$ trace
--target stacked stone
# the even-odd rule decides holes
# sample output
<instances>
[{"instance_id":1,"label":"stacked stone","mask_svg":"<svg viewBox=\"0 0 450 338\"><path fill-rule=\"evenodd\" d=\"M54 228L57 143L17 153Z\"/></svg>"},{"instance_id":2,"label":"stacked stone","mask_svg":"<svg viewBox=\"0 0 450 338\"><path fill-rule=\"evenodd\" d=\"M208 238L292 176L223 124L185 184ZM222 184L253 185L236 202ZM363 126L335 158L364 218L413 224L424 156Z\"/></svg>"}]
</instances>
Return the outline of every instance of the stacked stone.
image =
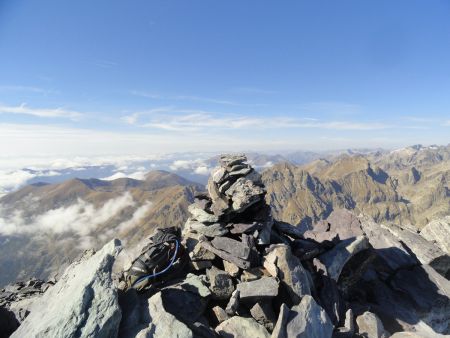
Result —
<instances>
[{"instance_id":1,"label":"stacked stone","mask_svg":"<svg viewBox=\"0 0 450 338\"><path fill-rule=\"evenodd\" d=\"M220 166L213 171L207 185L207 193L197 195L194 202L189 208L191 216L187 221L183 231L183 241L189 253L193 271L208 287L210 293L208 309L203 314L211 327L215 327L214 333L223 336L246 337L250 336L265 337L281 337L289 332L289 337L303 330L307 333L313 326L318 328L322 337L330 337L334 326L325 312L311 296L313 287L311 274L304 268L300 260L292 253L289 238L284 233L298 235L298 231L295 227L275 223L271 215L270 208L265 201L266 190L262 183L260 174L249 165L244 155L222 155L219 160ZM287 317L293 319L291 324L286 326ZM310 317L315 318L311 323Z\"/></svg>"}]
</instances>

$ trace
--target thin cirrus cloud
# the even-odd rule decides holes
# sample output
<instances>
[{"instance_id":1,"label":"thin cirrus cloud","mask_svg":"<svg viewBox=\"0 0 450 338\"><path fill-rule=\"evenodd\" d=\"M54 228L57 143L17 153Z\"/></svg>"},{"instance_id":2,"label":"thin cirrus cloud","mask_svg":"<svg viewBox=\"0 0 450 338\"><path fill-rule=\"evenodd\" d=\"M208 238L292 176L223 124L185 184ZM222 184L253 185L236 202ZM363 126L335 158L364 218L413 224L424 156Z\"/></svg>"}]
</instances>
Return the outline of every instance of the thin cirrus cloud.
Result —
<instances>
[{"instance_id":1,"label":"thin cirrus cloud","mask_svg":"<svg viewBox=\"0 0 450 338\"><path fill-rule=\"evenodd\" d=\"M155 92L139 91L133 90L135 91L131 91L131 94L137 96L158 100L181 101L185 101L205 103L209 103L221 105L236 106L245 106L249 107L264 106L264 104L256 103L243 103L230 100L214 98L192 95L163 95Z\"/></svg>"},{"instance_id":2,"label":"thin cirrus cloud","mask_svg":"<svg viewBox=\"0 0 450 338\"><path fill-rule=\"evenodd\" d=\"M10 106L0 105L0 114L16 114L27 115L45 118L66 118L74 121L80 119L83 115L82 113L75 111L62 108L35 108L29 107L25 102L20 105L16 106Z\"/></svg>"},{"instance_id":3,"label":"thin cirrus cloud","mask_svg":"<svg viewBox=\"0 0 450 338\"><path fill-rule=\"evenodd\" d=\"M0 87L0 92L29 92L33 93L46 95L59 93L57 91L38 87L31 86L13 85L3 85L1 86Z\"/></svg>"},{"instance_id":4,"label":"thin cirrus cloud","mask_svg":"<svg viewBox=\"0 0 450 338\"><path fill-rule=\"evenodd\" d=\"M157 116L152 118L139 126L159 129L169 131L195 131L211 129L269 129L302 128L309 128L343 130L375 130L392 128L392 125L377 122L365 123L367 122L332 121L323 121L312 118L269 117L265 118L241 115L217 115L217 113L189 110L180 110L174 115L161 117ZM122 118L126 122L132 124L137 124L138 115L133 114Z\"/></svg>"}]
</instances>

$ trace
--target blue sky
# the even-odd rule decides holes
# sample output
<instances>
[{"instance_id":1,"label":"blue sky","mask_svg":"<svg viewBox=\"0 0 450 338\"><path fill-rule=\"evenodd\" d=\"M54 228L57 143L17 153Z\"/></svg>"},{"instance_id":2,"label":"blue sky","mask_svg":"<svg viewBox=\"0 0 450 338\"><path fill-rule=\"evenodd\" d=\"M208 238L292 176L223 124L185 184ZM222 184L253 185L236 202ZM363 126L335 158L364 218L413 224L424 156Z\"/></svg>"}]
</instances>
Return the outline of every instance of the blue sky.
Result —
<instances>
[{"instance_id":1,"label":"blue sky","mask_svg":"<svg viewBox=\"0 0 450 338\"><path fill-rule=\"evenodd\" d=\"M450 2L446 1L276 1L127 1L105 0L49 1L0 0L0 152L2 156L134 154L181 151L266 150L319 150L355 147L377 147L394 148L417 143L430 144L446 144L450 141Z\"/></svg>"}]
</instances>

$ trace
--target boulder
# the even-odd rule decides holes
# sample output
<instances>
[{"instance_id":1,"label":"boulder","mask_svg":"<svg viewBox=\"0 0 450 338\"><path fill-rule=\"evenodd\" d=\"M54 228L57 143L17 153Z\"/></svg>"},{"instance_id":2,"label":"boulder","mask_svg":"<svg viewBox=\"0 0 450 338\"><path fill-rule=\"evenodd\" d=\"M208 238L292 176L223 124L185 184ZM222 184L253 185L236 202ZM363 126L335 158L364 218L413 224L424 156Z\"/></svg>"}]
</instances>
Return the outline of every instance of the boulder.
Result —
<instances>
[{"instance_id":1,"label":"boulder","mask_svg":"<svg viewBox=\"0 0 450 338\"><path fill-rule=\"evenodd\" d=\"M213 267L207 270L207 275L210 285L210 289L212 293L212 297L215 299L228 299L234 291L234 286L231 277L228 273L213 266Z\"/></svg>"},{"instance_id":2,"label":"boulder","mask_svg":"<svg viewBox=\"0 0 450 338\"><path fill-rule=\"evenodd\" d=\"M223 260L223 263L225 271L233 277L237 277L238 276L240 271L238 266L233 263L229 262L225 260Z\"/></svg>"},{"instance_id":3,"label":"boulder","mask_svg":"<svg viewBox=\"0 0 450 338\"><path fill-rule=\"evenodd\" d=\"M239 302L240 294L239 290L235 290L230 298L225 310L228 315L233 316L236 312L239 306Z\"/></svg>"},{"instance_id":4,"label":"boulder","mask_svg":"<svg viewBox=\"0 0 450 338\"><path fill-rule=\"evenodd\" d=\"M361 222L361 226L371 245L376 251L378 256L382 258L386 265L393 271L397 270L401 268L405 268L417 265L418 261L414 257L410 255L408 251L400 241L389 231L381 227L373 221L373 219L367 216L361 215L358 217Z\"/></svg>"},{"instance_id":5,"label":"boulder","mask_svg":"<svg viewBox=\"0 0 450 338\"><path fill-rule=\"evenodd\" d=\"M268 302L257 302L250 310L250 312L252 316L258 323L262 325L270 332L273 330L276 318L275 314L270 303Z\"/></svg>"},{"instance_id":6,"label":"boulder","mask_svg":"<svg viewBox=\"0 0 450 338\"><path fill-rule=\"evenodd\" d=\"M111 272L115 257L120 250L120 240L112 240L90 258L71 264L66 270L58 282L52 287L38 300L33 304L30 314L12 336L17 338L41 336L50 337L113 337L117 335L122 312L119 307L117 293L112 281Z\"/></svg>"},{"instance_id":7,"label":"boulder","mask_svg":"<svg viewBox=\"0 0 450 338\"><path fill-rule=\"evenodd\" d=\"M311 296L305 295L299 304L293 307L289 313L289 317L287 323L286 330L288 338L331 338L334 327L325 311L321 308Z\"/></svg>"},{"instance_id":8,"label":"boulder","mask_svg":"<svg viewBox=\"0 0 450 338\"><path fill-rule=\"evenodd\" d=\"M265 257L265 267L272 275L276 270L282 286L286 291L290 303L294 304L298 304L302 296L311 294L312 280L308 271L304 269L299 259L293 255L289 246L282 244L275 245L271 245L267 250L268 251ZM275 270L273 265L277 268Z\"/></svg>"},{"instance_id":9,"label":"boulder","mask_svg":"<svg viewBox=\"0 0 450 338\"><path fill-rule=\"evenodd\" d=\"M236 289L240 292L240 300L244 302L249 301L268 299L276 297L278 294L278 289L279 285L277 280L272 277L263 277L257 280L249 282L245 282L238 284Z\"/></svg>"},{"instance_id":10,"label":"boulder","mask_svg":"<svg viewBox=\"0 0 450 338\"><path fill-rule=\"evenodd\" d=\"M148 301L148 326L140 331L136 336L136 338L141 337L163 338L170 337L181 337L189 338L194 337L193 333L189 327L178 319L172 314L165 310L162 294L159 292L151 297Z\"/></svg>"},{"instance_id":11,"label":"boulder","mask_svg":"<svg viewBox=\"0 0 450 338\"><path fill-rule=\"evenodd\" d=\"M289 320L290 309L283 303L280 308L279 315L275 326L272 332L271 338L287 338L287 334L286 329L288 318Z\"/></svg>"},{"instance_id":12,"label":"boulder","mask_svg":"<svg viewBox=\"0 0 450 338\"><path fill-rule=\"evenodd\" d=\"M250 337L265 338L269 338L270 336L266 329L261 325L251 318L247 318L235 316L223 322L216 327L216 331L223 337L230 338L246 338Z\"/></svg>"},{"instance_id":13,"label":"boulder","mask_svg":"<svg viewBox=\"0 0 450 338\"><path fill-rule=\"evenodd\" d=\"M390 337L385 331L382 323L380 319L373 313L366 311L361 315L356 318L356 322L358 327L358 333L362 336L369 338L385 338Z\"/></svg>"},{"instance_id":14,"label":"boulder","mask_svg":"<svg viewBox=\"0 0 450 338\"><path fill-rule=\"evenodd\" d=\"M223 309L219 306L216 306L212 308L212 311L215 319L218 324L219 324L228 319L229 319L229 317L225 310Z\"/></svg>"},{"instance_id":15,"label":"boulder","mask_svg":"<svg viewBox=\"0 0 450 338\"><path fill-rule=\"evenodd\" d=\"M393 289L406 296L408 300L413 303L409 306L409 311L416 314L418 319L433 329L437 333L450 335L450 281L445 278L438 273L430 266L424 265L408 270L401 270L395 274L391 281Z\"/></svg>"},{"instance_id":16,"label":"boulder","mask_svg":"<svg viewBox=\"0 0 450 338\"><path fill-rule=\"evenodd\" d=\"M350 238L357 237L363 235L363 232L361 227L361 223L357 216L352 212L346 209L336 209L328 216L327 221L329 225L329 231L334 233L338 235L340 240L344 240Z\"/></svg>"},{"instance_id":17,"label":"boulder","mask_svg":"<svg viewBox=\"0 0 450 338\"><path fill-rule=\"evenodd\" d=\"M361 251L369 248L369 243L368 239L364 236L360 236L355 238L350 238L341 242L337 245L331 250L319 256L320 261L324 264L327 270L327 275L333 279L337 282L339 278L341 272L345 265L350 259L352 257Z\"/></svg>"},{"instance_id":18,"label":"boulder","mask_svg":"<svg viewBox=\"0 0 450 338\"><path fill-rule=\"evenodd\" d=\"M418 234L406 229L393 225L383 227L396 236L402 243L408 247L422 264L429 265L445 277L450 279L450 256L439 248L439 247L430 242Z\"/></svg>"},{"instance_id":19,"label":"boulder","mask_svg":"<svg viewBox=\"0 0 450 338\"><path fill-rule=\"evenodd\" d=\"M429 223L420 231L420 235L429 241L434 243L442 250L447 254L450 255L450 216L437 220L434 220Z\"/></svg>"}]
</instances>

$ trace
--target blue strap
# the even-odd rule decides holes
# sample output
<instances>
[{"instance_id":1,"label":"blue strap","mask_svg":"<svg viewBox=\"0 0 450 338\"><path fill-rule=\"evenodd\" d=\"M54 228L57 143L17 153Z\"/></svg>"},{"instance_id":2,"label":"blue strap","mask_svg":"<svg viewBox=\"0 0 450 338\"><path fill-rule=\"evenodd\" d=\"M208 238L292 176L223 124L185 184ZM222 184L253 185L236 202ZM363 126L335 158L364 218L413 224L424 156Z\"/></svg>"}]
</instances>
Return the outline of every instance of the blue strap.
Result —
<instances>
[{"instance_id":1,"label":"blue strap","mask_svg":"<svg viewBox=\"0 0 450 338\"><path fill-rule=\"evenodd\" d=\"M132 284L132 287L138 283L146 279L148 279L156 277L164 273L169 270L172 265L174 264L178 251L179 247L179 243L178 240L174 240L175 242L175 251L168 266L164 269L160 271L153 274L143 276L137 280Z\"/></svg>"}]
</instances>

